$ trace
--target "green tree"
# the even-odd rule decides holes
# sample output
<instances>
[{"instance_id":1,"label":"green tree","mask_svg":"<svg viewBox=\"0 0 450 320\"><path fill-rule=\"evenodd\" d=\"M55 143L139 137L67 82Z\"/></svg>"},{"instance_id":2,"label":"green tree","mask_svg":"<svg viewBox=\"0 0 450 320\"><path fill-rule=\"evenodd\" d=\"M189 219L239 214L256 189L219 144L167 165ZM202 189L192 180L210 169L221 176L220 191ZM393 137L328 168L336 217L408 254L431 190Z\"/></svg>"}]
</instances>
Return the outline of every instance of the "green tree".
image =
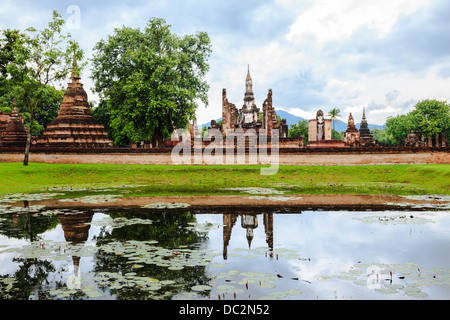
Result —
<instances>
[{"instance_id":1,"label":"green tree","mask_svg":"<svg viewBox=\"0 0 450 320\"><path fill-rule=\"evenodd\" d=\"M298 138L303 137L304 145L306 145L308 140L308 124L307 120L299 120L298 124L294 124L290 125L290 129L288 132L289 137L292 138Z\"/></svg>"},{"instance_id":2,"label":"green tree","mask_svg":"<svg viewBox=\"0 0 450 320\"><path fill-rule=\"evenodd\" d=\"M27 128L30 128L32 135L41 135L45 126L55 119L58 113L59 108L63 98L64 90L58 90L50 85L46 85L47 91L46 95L41 98L36 109L34 122L30 124L30 114L24 100L22 99L17 100L15 95L16 91L14 87L14 81L8 71L8 66L13 63L16 63L16 57L18 57L18 51L14 49L17 46L25 45L26 35L18 30L13 30L7 29L2 32L2 37L0 40L0 111L11 112L13 106L19 107L20 114L24 117Z\"/></svg>"},{"instance_id":3,"label":"green tree","mask_svg":"<svg viewBox=\"0 0 450 320\"><path fill-rule=\"evenodd\" d=\"M386 129L381 129L375 128L371 130L372 135L374 140L379 141L377 142L382 143L388 145L393 145L393 138L392 136L388 134Z\"/></svg>"},{"instance_id":4,"label":"green tree","mask_svg":"<svg viewBox=\"0 0 450 320\"><path fill-rule=\"evenodd\" d=\"M11 78L14 96L17 100L19 105L23 106L22 112L29 113L28 126L28 134L23 164L28 166L29 153L31 141L31 135L36 122L36 115L42 107L42 102L51 100L55 93L52 84L60 81L67 77L69 71L79 73L81 69L81 65L72 64L72 60L76 57L79 61L83 58L83 53L80 49L78 43L72 40L70 34L62 34L62 27L65 22L57 11L53 11L53 19L49 22L47 27L39 31L33 28L28 28L21 36L22 41L16 41L13 46L14 60L9 63L7 70Z\"/></svg>"},{"instance_id":5,"label":"green tree","mask_svg":"<svg viewBox=\"0 0 450 320\"><path fill-rule=\"evenodd\" d=\"M332 139L340 139L338 138L333 136L334 131L336 133L338 132L336 131L335 130L335 121L340 114L340 109L337 108L333 108L333 109L329 111L328 116L330 116L332 121L333 127L332 135Z\"/></svg>"},{"instance_id":6,"label":"green tree","mask_svg":"<svg viewBox=\"0 0 450 320\"><path fill-rule=\"evenodd\" d=\"M112 135L110 124L110 115L109 111L107 107L107 104L105 100L102 100L97 107L91 108L93 117L98 123L103 124L105 128L110 136Z\"/></svg>"},{"instance_id":7,"label":"green tree","mask_svg":"<svg viewBox=\"0 0 450 320\"><path fill-rule=\"evenodd\" d=\"M11 107L13 103L14 99L13 92L13 84L10 76L8 70L9 65L16 60L16 56L14 48L17 44L20 44L24 42L24 35L18 30L13 30L7 29L2 31L2 37L0 40L0 110L2 111L11 112Z\"/></svg>"},{"instance_id":8,"label":"green tree","mask_svg":"<svg viewBox=\"0 0 450 320\"><path fill-rule=\"evenodd\" d=\"M164 139L170 136L175 128L187 128L189 121L195 119L195 112L200 101L208 105L207 92L209 87L204 78L209 68L207 61L211 51L210 39L207 33L201 32L194 35L179 36L172 33L168 24L162 19L152 18L143 30L124 27L114 30L114 34L96 44L94 51L92 77L95 83L95 90L105 102L110 115L110 125L113 139L117 145L124 145L131 141L152 140L154 145L161 145Z\"/></svg>"},{"instance_id":9,"label":"green tree","mask_svg":"<svg viewBox=\"0 0 450 320\"><path fill-rule=\"evenodd\" d=\"M417 103L412 111L405 115L398 115L395 117L389 117L386 121L386 134L392 136L392 142L395 144L402 144L410 132L411 128L417 133L422 134L426 137L435 135L445 133L446 137L450 137L450 105L445 101L431 100L427 100L418 101Z\"/></svg>"},{"instance_id":10,"label":"green tree","mask_svg":"<svg viewBox=\"0 0 450 320\"><path fill-rule=\"evenodd\" d=\"M415 126L415 128L418 132L422 133L426 136L432 135L431 136L439 134L444 133L448 136L450 135L450 105L446 101L430 100L429 99L420 101L415 105L415 109L408 114Z\"/></svg>"},{"instance_id":11,"label":"green tree","mask_svg":"<svg viewBox=\"0 0 450 320\"><path fill-rule=\"evenodd\" d=\"M386 129L386 133L391 136L392 136L392 140L394 144L403 144L405 139L410 132L411 128L415 129L414 124L411 119L408 115L398 115L395 117L388 117L385 124Z\"/></svg>"},{"instance_id":12,"label":"green tree","mask_svg":"<svg viewBox=\"0 0 450 320\"><path fill-rule=\"evenodd\" d=\"M341 131L341 133L333 129L332 130L332 139L336 139L344 141L344 135Z\"/></svg>"}]
</instances>

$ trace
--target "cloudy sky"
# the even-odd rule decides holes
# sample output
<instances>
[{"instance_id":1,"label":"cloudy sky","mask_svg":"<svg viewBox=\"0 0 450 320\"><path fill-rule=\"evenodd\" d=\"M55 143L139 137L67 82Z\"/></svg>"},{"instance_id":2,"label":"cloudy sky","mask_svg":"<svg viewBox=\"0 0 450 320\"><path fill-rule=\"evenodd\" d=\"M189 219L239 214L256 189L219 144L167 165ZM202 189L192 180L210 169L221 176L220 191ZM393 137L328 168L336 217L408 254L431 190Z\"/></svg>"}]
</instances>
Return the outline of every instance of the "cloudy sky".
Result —
<instances>
[{"instance_id":1,"label":"cloudy sky","mask_svg":"<svg viewBox=\"0 0 450 320\"><path fill-rule=\"evenodd\" d=\"M96 1L0 0L0 28L15 28L24 29L30 26L41 28L51 19L52 10L58 10L68 22L66 28L84 49L87 57L91 57L92 49L98 40L104 39L118 27L126 26L143 28L151 17L164 18L176 34L192 34L198 31L206 31L211 37L213 52L210 58L210 71L207 77L210 87L208 107L200 106L197 115L199 124L221 117L221 88L226 88L229 101L240 107L243 103L247 65L250 66L257 106L261 106L270 87L273 91L274 107L308 119L314 117L318 108L326 112L336 107L341 110L341 120L347 122L349 112L359 123L364 106L369 123L384 124L387 117L408 113L420 99L450 100L450 0L270 0L230 0L226 1L212 0ZM91 101L99 98L89 90L93 87L88 66L81 76Z\"/></svg>"}]
</instances>

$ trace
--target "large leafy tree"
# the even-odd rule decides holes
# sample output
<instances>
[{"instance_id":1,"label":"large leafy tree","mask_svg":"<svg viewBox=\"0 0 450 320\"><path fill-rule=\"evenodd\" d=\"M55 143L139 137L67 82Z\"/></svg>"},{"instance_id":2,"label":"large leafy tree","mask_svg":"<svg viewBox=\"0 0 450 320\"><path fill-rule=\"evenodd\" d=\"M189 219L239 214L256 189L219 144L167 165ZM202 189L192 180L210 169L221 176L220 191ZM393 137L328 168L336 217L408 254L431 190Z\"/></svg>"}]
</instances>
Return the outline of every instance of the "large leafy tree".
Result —
<instances>
[{"instance_id":1,"label":"large leafy tree","mask_svg":"<svg viewBox=\"0 0 450 320\"><path fill-rule=\"evenodd\" d=\"M450 136L450 105L445 101L441 101L430 99L418 101L417 103L412 111L405 115L398 115L395 117L389 117L387 120L385 125L387 134L392 136L394 143L399 144L403 143L405 139L410 132L411 128L418 134L422 134L426 137L433 136L443 133L446 135L447 141Z\"/></svg>"},{"instance_id":2,"label":"large leafy tree","mask_svg":"<svg viewBox=\"0 0 450 320\"><path fill-rule=\"evenodd\" d=\"M391 136L394 144L402 144L407 136L410 132L411 128L414 128L415 126L411 119L408 115L398 115L395 117L389 117L386 121L385 125L386 129L386 133Z\"/></svg>"},{"instance_id":3,"label":"large leafy tree","mask_svg":"<svg viewBox=\"0 0 450 320\"><path fill-rule=\"evenodd\" d=\"M412 120L415 125L416 130L426 136L432 135L431 136L439 134L444 133L448 136L450 135L450 105L446 101L430 100L429 99L420 101L415 105L415 109L411 111L408 115Z\"/></svg>"},{"instance_id":4,"label":"large leafy tree","mask_svg":"<svg viewBox=\"0 0 450 320\"><path fill-rule=\"evenodd\" d=\"M12 78L12 75L8 72L9 65L17 63L16 58L20 58L20 51L15 48L25 45L26 35L18 30L5 29L2 33L0 40L0 112L5 111L10 112L14 106L19 108L19 112L24 118L26 125L30 130L32 135L38 135L42 134L44 127L48 124L57 116L59 108L63 98L64 90L59 90L50 85L46 85L47 93L39 101L34 117L33 123L30 122L31 116L25 100L16 98L17 88L15 87L21 85L17 78Z\"/></svg>"},{"instance_id":5,"label":"large leafy tree","mask_svg":"<svg viewBox=\"0 0 450 320\"><path fill-rule=\"evenodd\" d=\"M5 111L10 112L14 101L13 88L13 84L10 76L8 71L8 67L11 63L15 61L15 52L14 47L19 43L23 43L24 39L24 35L18 30L13 30L7 29L2 31L2 36L0 39L0 112Z\"/></svg>"},{"instance_id":6,"label":"large leafy tree","mask_svg":"<svg viewBox=\"0 0 450 320\"><path fill-rule=\"evenodd\" d=\"M163 19L152 18L143 30L124 27L114 30L114 34L96 44L94 51L92 77L95 83L95 90L99 93L100 99L107 104L99 104L107 109L110 119L111 134L116 144L123 145L132 141L151 140L155 145L159 145L177 128L186 128L191 120L195 119L195 112L200 101L208 105L207 92L209 87L204 78L209 68L207 61L211 52L210 38L206 32L199 32L194 35L179 36L171 32L170 27Z\"/></svg>"},{"instance_id":7,"label":"large leafy tree","mask_svg":"<svg viewBox=\"0 0 450 320\"><path fill-rule=\"evenodd\" d=\"M52 85L66 78L70 71L78 73L83 65L80 63L74 66L73 62L74 56L79 60L83 58L83 52L79 47L78 43L72 40L70 34L64 34L62 28L65 22L57 11L53 11L53 18L43 30L37 30L34 28L28 28L20 36L20 41L15 41L13 47L14 59L8 64L7 69L11 81L13 94L21 108L21 112L27 114L28 129L28 134L23 164L28 166L29 152L30 148L32 131L39 130L34 128L36 121L36 116L39 112L39 110L44 108L48 102L58 98L58 93ZM45 110L41 115L46 114Z\"/></svg>"}]
</instances>

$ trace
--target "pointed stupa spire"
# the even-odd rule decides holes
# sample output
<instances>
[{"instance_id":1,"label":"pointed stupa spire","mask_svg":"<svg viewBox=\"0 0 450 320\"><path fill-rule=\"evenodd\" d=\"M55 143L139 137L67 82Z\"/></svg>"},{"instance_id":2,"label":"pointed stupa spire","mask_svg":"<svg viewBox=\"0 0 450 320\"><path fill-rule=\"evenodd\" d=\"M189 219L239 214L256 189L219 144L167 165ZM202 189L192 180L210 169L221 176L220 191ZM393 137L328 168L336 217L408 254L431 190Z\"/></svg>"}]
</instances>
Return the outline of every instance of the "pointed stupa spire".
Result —
<instances>
[{"instance_id":1,"label":"pointed stupa spire","mask_svg":"<svg viewBox=\"0 0 450 320\"><path fill-rule=\"evenodd\" d=\"M77 68L77 61L76 52L74 49L73 58L72 69L71 78L73 83L78 83L80 79L80 76L78 75Z\"/></svg>"},{"instance_id":2,"label":"pointed stupa spire","mask_svg":"<svg viewBox=\"0 0 450 320\"><path fill-rule=\"evenodd\" d=\"M348 127L353 127L355 126L354 121L354 119L351 112L350 111L348 122Z\"/></svg>"},{"instance_id":3,"label":"pointed stupa spire","mask_svg":"<svg viewBox=\"0 0 450 320\"><path fill-rule=\"evenodd\" d=\"M246 79L245 83L246 85L246 89L244 97L244 107L248 108L248 109L252 108L255 104L255 98L253 93L252 84L252 79L250 75L249 67L249 63L248 66L248 70Z\"/></svg>"},{"instance_id":4,"label":"pointed stupa spire","mask_svg":"<svg viewBox=\"0 0 450 320\"><path fill-rule=\"evenodd\" d=\"M253 239L253 230L251 229L247 229L246 236L248 244L249 249L251 248L251 244Z\"/></svg>"},{"instance_id":5,"label":"pointed stupa spire","mask_svg":"<svg viewBox=\"0 0 450 320\"><path fill-rule=\"evenodd\" d=\"M365 111L365 107L363 107L363 115L362 120L360 126L360 135L361 139L365 141L369 141L369 142L373 140L373 138L370 132L370 130L368 126L368 123L366 119Z\"/></svg>"}]
</instances>

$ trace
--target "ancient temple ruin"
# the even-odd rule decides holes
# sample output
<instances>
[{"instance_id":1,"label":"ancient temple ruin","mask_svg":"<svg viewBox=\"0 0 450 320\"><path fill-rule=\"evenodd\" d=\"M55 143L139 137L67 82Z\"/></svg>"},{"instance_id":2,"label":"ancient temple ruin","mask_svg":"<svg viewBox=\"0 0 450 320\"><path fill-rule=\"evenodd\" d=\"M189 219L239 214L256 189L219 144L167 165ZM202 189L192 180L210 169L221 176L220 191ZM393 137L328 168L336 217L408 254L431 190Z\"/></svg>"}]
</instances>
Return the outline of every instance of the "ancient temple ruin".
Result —
<instances>
[{"instance_id":1,"label":"ancient temple ruin","mask_svg":"<svg viewBox=\"0 0 450 320\"><path fill-rule=\"evenodd\" d=\"M6 129L7 126L9 121L10 121L11 113L9 112L0 112L0 143L1 141L1 136Z\"/></svg>"},{"instance_id":2,"label":"ancient temple ruin","mask_svg":"<svg viewBox=\"0 0 450 320\"><path fill-rule=\"evenodd\" d=\"M318 110L316 114L316 119L309 120L308 125L308 141L311 143L318 143L322 142L326 140L331 140L331 119L325 119L324 115L322 110Z\"/></svg>"},{"instance_id":3,"label":"ancient temple ruin","mask_svg":"<svg viewBox=\"0 0 450 320\"><path fill-rule=\"evenodd\" d=\"M332 139L332 119L326 119L322 110L318 110L316 114L316 118L309 120L308 125L308 142L307 146L314 148L321 148L325 147L340 148L345 147L344 141L337 139Z\"/></svg>"},{"instance_id":4,"label":"ancient temple ruin","mask_svg":"<svg viewBox=\"0 0 450 320\"><path fill-rule=\"evenodd\" d=\"M0 132L0 141L2 147L25 147L27 139L27 130L24 125L22 116L18 112L18 108L15 106L10 114L2 114L0 119L0 123L4 130Z\"/></svg>"},{"instance_id":5,"label":"ancient temple ruin","mask_svg":"<svg viewBox=\"0 0 450 320\"><path fill-rule=\"evenodd\" d=\"M244 96L244 103L242 108L238 109L235 104L229 102L227 98L226 89L223 89L222 94L222 125L220 126L212 119L210 128L220 129L225 136L229 130L242 129L244 132L249 129L254 129L257 133L262 129L266 130L267 135L271 135L273 129L278 129L280 134L280 138L288 138L288 127L285 120L280 123L278 121L278 117L273 106L272 97L272 90L269 89L267 97L262 106L262 110L256 106L254 94L252 79L248 68L245 84L246 90Z\"/></svg>"},{"instance_id":6,"label":"ancient temple ruin","mask_svg":"<svg viewBox=\"0 0 450 320\"><path fill-rule=\"evenodd\" d=\"M232 231L236 224L239 217L241 221L241 228L246 230L245 234L249 248L250 250L254 235L255 229L259 228L258 227L258 218L259 218L257 214L250 214L247 212L241 211L243 212L229 213L223 213L223 257L226 261L228 257L228 247L231 239ZM266 238L267 249L272 253L274 249L273 236L274 231L273 224L274 216L273 218L273 213L262 213L262 220L264 228L264 231Z\"/></svg>"},{"instance_id":7,"label":"ancient temple ruin","mask_svg":"<svg viewBox=\"0 0 450 320\"><path fill-rule=\"evenodd\" d=\"M52 148L103 148L112 147L113 143L103 125L96 122L92 115L86 92L83 87L83 84L79 82L80 77L73 72L71 76L72 82L68 84L57 118L47 126L43 134L38 140L37 145Z\"/></svg>"},{"instance_id":8,"label":"ancient temple ruin","mask_svg":"<svg viewBox=\"0 0 450 320\"><path fill-rule=\"evenodd\" d=\"M347 146L352 146L350 147L359 146L360 136L360 131L356 128L352 114L350 113L348 121L348 125L347 129L344 134L344 141Z\"/></svg>"},{"instance_id":9,"label":"ancient temple ruin","mask_svg":"<svg viewBox=\"0 0 450 320\"><path fill-rule=\"evenodd\" d=\"M359 131L359 136L360 144L363 146L368 146L373 145L376 143L375 142L368 126L368 122L367 122L365 113L365 109L363 106L363 115Z\"/></svg>"}]
</instances>

